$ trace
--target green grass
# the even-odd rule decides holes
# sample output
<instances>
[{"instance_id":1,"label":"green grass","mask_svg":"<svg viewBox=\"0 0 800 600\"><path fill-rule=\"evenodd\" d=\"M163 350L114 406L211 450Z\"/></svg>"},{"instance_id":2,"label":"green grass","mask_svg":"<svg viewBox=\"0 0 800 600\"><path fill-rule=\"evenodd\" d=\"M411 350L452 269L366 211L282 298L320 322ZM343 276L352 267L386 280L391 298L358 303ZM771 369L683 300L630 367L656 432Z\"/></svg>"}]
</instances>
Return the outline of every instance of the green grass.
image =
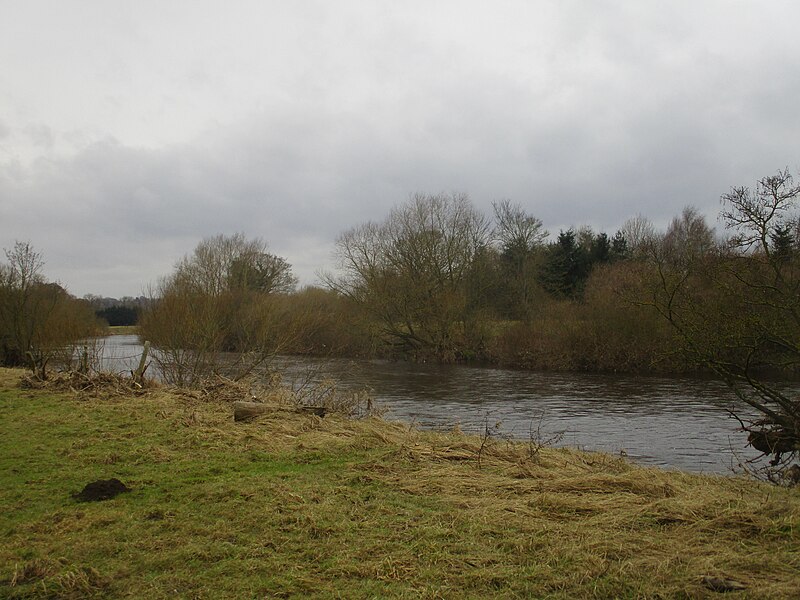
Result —
<instances>
[{"instance_id":1,"label":"green grass","mask_svg":"<svg viewBox=\"0 0 800 600\"><path fill-rule=\"evenodd\" d=\"M99 388L91 395L18 387L19 371L0 371L0 597L19 598L307 598L453 598L522 597L565 598L716 597L699 583L703 575L727 576L747 584L749 590L732 597L775 598L797 597L800 581L800 495L797 490L780 489L738 479L699 476L634 467L616 457L565 450L545 450L533 457L527 445L493 441L485 447L478 466L479 439L461 434L426 434L374 419L353 422L335 415L322 418L294 413L275 403L275 411L252 423L233 423L231 405L165 389L129 397ZM103 502L79 503L71 496L91 480L121 478L133 491Z\"/></svg>"}]
</instances>

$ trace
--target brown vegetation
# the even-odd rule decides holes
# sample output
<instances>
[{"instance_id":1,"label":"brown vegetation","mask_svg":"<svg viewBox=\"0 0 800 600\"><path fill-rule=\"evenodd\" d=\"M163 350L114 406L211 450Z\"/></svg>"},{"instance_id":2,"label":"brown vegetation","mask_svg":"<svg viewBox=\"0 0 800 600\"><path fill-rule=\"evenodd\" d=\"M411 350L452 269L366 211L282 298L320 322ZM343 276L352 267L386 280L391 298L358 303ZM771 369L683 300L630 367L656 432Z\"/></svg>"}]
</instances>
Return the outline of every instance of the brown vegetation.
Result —
<instances>
[{"instance_id":1,"label":"brown vegetation","mask_svg":"<svg viewBox=\"0 0 800 600\"><path fill-rule=\"evenodd\" d=\"M800 400L774 382L774 376L795 373L800 365L800 252L794 234L800 224L797 208L800 192L788 172L784 171L761 180L753 191L743 187L734 189L723 197L723 221L735 234L726 244L709 251L701 251L689 244L682 244L683 252L678 261L668 253L654 252L652 264L657 275L650 303L676 331L685 355L719 375L743 401L757 410L762 418L742 425L750 434L751 445L773 456L772 466L787 466L800 452Z\"/></svg>"},{"instance_id":2,"label":"brown vegetation","mask_svg":"<svg viewBox=\"0 0 800 600\"><path fill-rule=\"evenodd\" d=\"M60 285L46 281L41 273L44 263L41 256L29 243L17 242L13 248L5 251L7 263L0 264L0 364L8 366L26 366L32 369L38 377L44 378L47 374L47 366L49 362L71 363L75 355L75 342L100 331L99 323L88 304L71 296Z\"/></svg>"},{"instance_id":3,"label":"brown vegetation","mask_svg":"<svg viewBox=\"0 0 800 600\"><path fill-rule=\"evenodd\" d=\"M163 279L156 288L152 301L142 314L139 335L153 344L153 355L164 380L179 385L195 385L204 378L220 370L235 378L245 376L289 344L297 334L294 325L300 315L287 309L286 294L294 288L295 280L288 265L282 258L266 253L266 246L262 240L246 240L243 235L223 236L203 240L191 254L179 262L173 274Z\"/></svg>"}]
</instances>

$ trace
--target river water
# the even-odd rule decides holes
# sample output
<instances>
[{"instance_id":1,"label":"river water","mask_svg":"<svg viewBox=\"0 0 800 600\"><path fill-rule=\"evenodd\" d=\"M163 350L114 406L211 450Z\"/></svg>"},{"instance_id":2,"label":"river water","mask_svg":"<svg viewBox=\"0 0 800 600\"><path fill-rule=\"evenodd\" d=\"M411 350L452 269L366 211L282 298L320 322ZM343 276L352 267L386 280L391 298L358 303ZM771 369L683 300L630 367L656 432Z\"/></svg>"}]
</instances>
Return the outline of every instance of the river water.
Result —
<instances>
[{"instance_id":1,"label":"river water","mask_svg":"<svg viewBox=\"0 0 800 600\"><path fill-rule=\"evenodd\" d=\"M741 461L759 454L746 446L746 436L725 410L732 409L741 417L755 416L750 408L740 403L725 385L712 379L618 375L544 373L457 365L418 364L375 360L326 359L298 357L278 357L270 367L282 373L285 382L331 377L350 389L367 389L377 403L388 409L386 418L412 422L421 427L448 429L458 424L463 431L483 432L488 424L494 435L528 440L532 432L545 439L564 432L557 444L624 455L638 463L698 472L730 473ZM142 348L135 336L110 336L104 340L104 365L108 370L123 371L135 368Z\"/></svg>"}]
</instances>

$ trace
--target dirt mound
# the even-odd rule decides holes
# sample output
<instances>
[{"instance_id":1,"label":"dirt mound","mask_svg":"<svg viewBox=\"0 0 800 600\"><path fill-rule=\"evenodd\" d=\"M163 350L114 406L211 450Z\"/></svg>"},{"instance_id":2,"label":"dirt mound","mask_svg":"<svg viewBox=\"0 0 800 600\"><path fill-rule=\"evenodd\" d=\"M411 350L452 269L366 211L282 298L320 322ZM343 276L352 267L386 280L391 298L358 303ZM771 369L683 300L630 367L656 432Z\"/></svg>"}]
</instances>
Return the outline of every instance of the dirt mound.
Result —
<instances>
[{"instance_id":1,"label":"dirt mound","mask_svg":"<svg viewBox=\"0 0 800 600\"><path fill-rule=\"evenodd\" d=\"M126 485L116 478L105 480L97 480L86 485L80 493L73 495L77 500L85 502L94 501L100 501L113 498L122 493L132 491Z\"/></svg>"}]
</instances>

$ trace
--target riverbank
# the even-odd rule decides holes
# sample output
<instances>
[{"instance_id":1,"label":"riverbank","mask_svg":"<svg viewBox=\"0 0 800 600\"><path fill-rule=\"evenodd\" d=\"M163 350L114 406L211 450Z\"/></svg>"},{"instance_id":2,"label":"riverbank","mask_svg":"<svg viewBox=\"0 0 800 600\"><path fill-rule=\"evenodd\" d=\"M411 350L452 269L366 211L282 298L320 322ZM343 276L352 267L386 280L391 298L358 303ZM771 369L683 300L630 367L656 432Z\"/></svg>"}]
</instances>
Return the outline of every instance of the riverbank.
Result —
<instances>
[{"instance_id":1,"label":"riverbank","mask_svg":"<svg viewBox=\"0 0 800 600\"><path fill-rule=\"evenodd\" d=\"M616 454L623 452L635 463L698 472L728 474L759 454L746 446L746 436L735 419L728 417L727 410L734 410L744 420L757 416L722 383L708 378L623 376L619 375L541 373L462 365L447 365L355 359L278 356L271 363L269 368L280 373L285 383L301 386L309 382L336 381L340 388L369 391L375 400L388 409L391 418L417 424L421 429L450 429L457 423L465 432L483 432L486 423L502 422L498 435L526 440L532 427L540 430L545 438L562 437L560 444ZM127 374L137 367L143 348L135 336L111 336L103 340L103 369ZM156 375L155 364L147 372Z\"/></svg>"},{"instance_id":2,"label":"riverbank","mask_svg":"<svg viewBox=\"0 0 800 600\"><path fill-rule=\"evenodd\" d=\"M617 457L474 436L425 432L373 418L353 420L334 414L321 417L295 412L275 398L266 398L274 410L252 423L233 423L230 397L157 388L133 395L112 387L80 392L19 388L20 371L0 370L0 501L5 510L0 513L0 595L6 597L144 597L153 598L350 597L714 597L701 580L705 576L733 579L748 587L737 597L786 598L796 594L800 569L800 492L728 477L711 477L636 467ZM93 480L118 478L132 490L103 502L79 502L72 496Z\"/></svg>"}]
</instances>

